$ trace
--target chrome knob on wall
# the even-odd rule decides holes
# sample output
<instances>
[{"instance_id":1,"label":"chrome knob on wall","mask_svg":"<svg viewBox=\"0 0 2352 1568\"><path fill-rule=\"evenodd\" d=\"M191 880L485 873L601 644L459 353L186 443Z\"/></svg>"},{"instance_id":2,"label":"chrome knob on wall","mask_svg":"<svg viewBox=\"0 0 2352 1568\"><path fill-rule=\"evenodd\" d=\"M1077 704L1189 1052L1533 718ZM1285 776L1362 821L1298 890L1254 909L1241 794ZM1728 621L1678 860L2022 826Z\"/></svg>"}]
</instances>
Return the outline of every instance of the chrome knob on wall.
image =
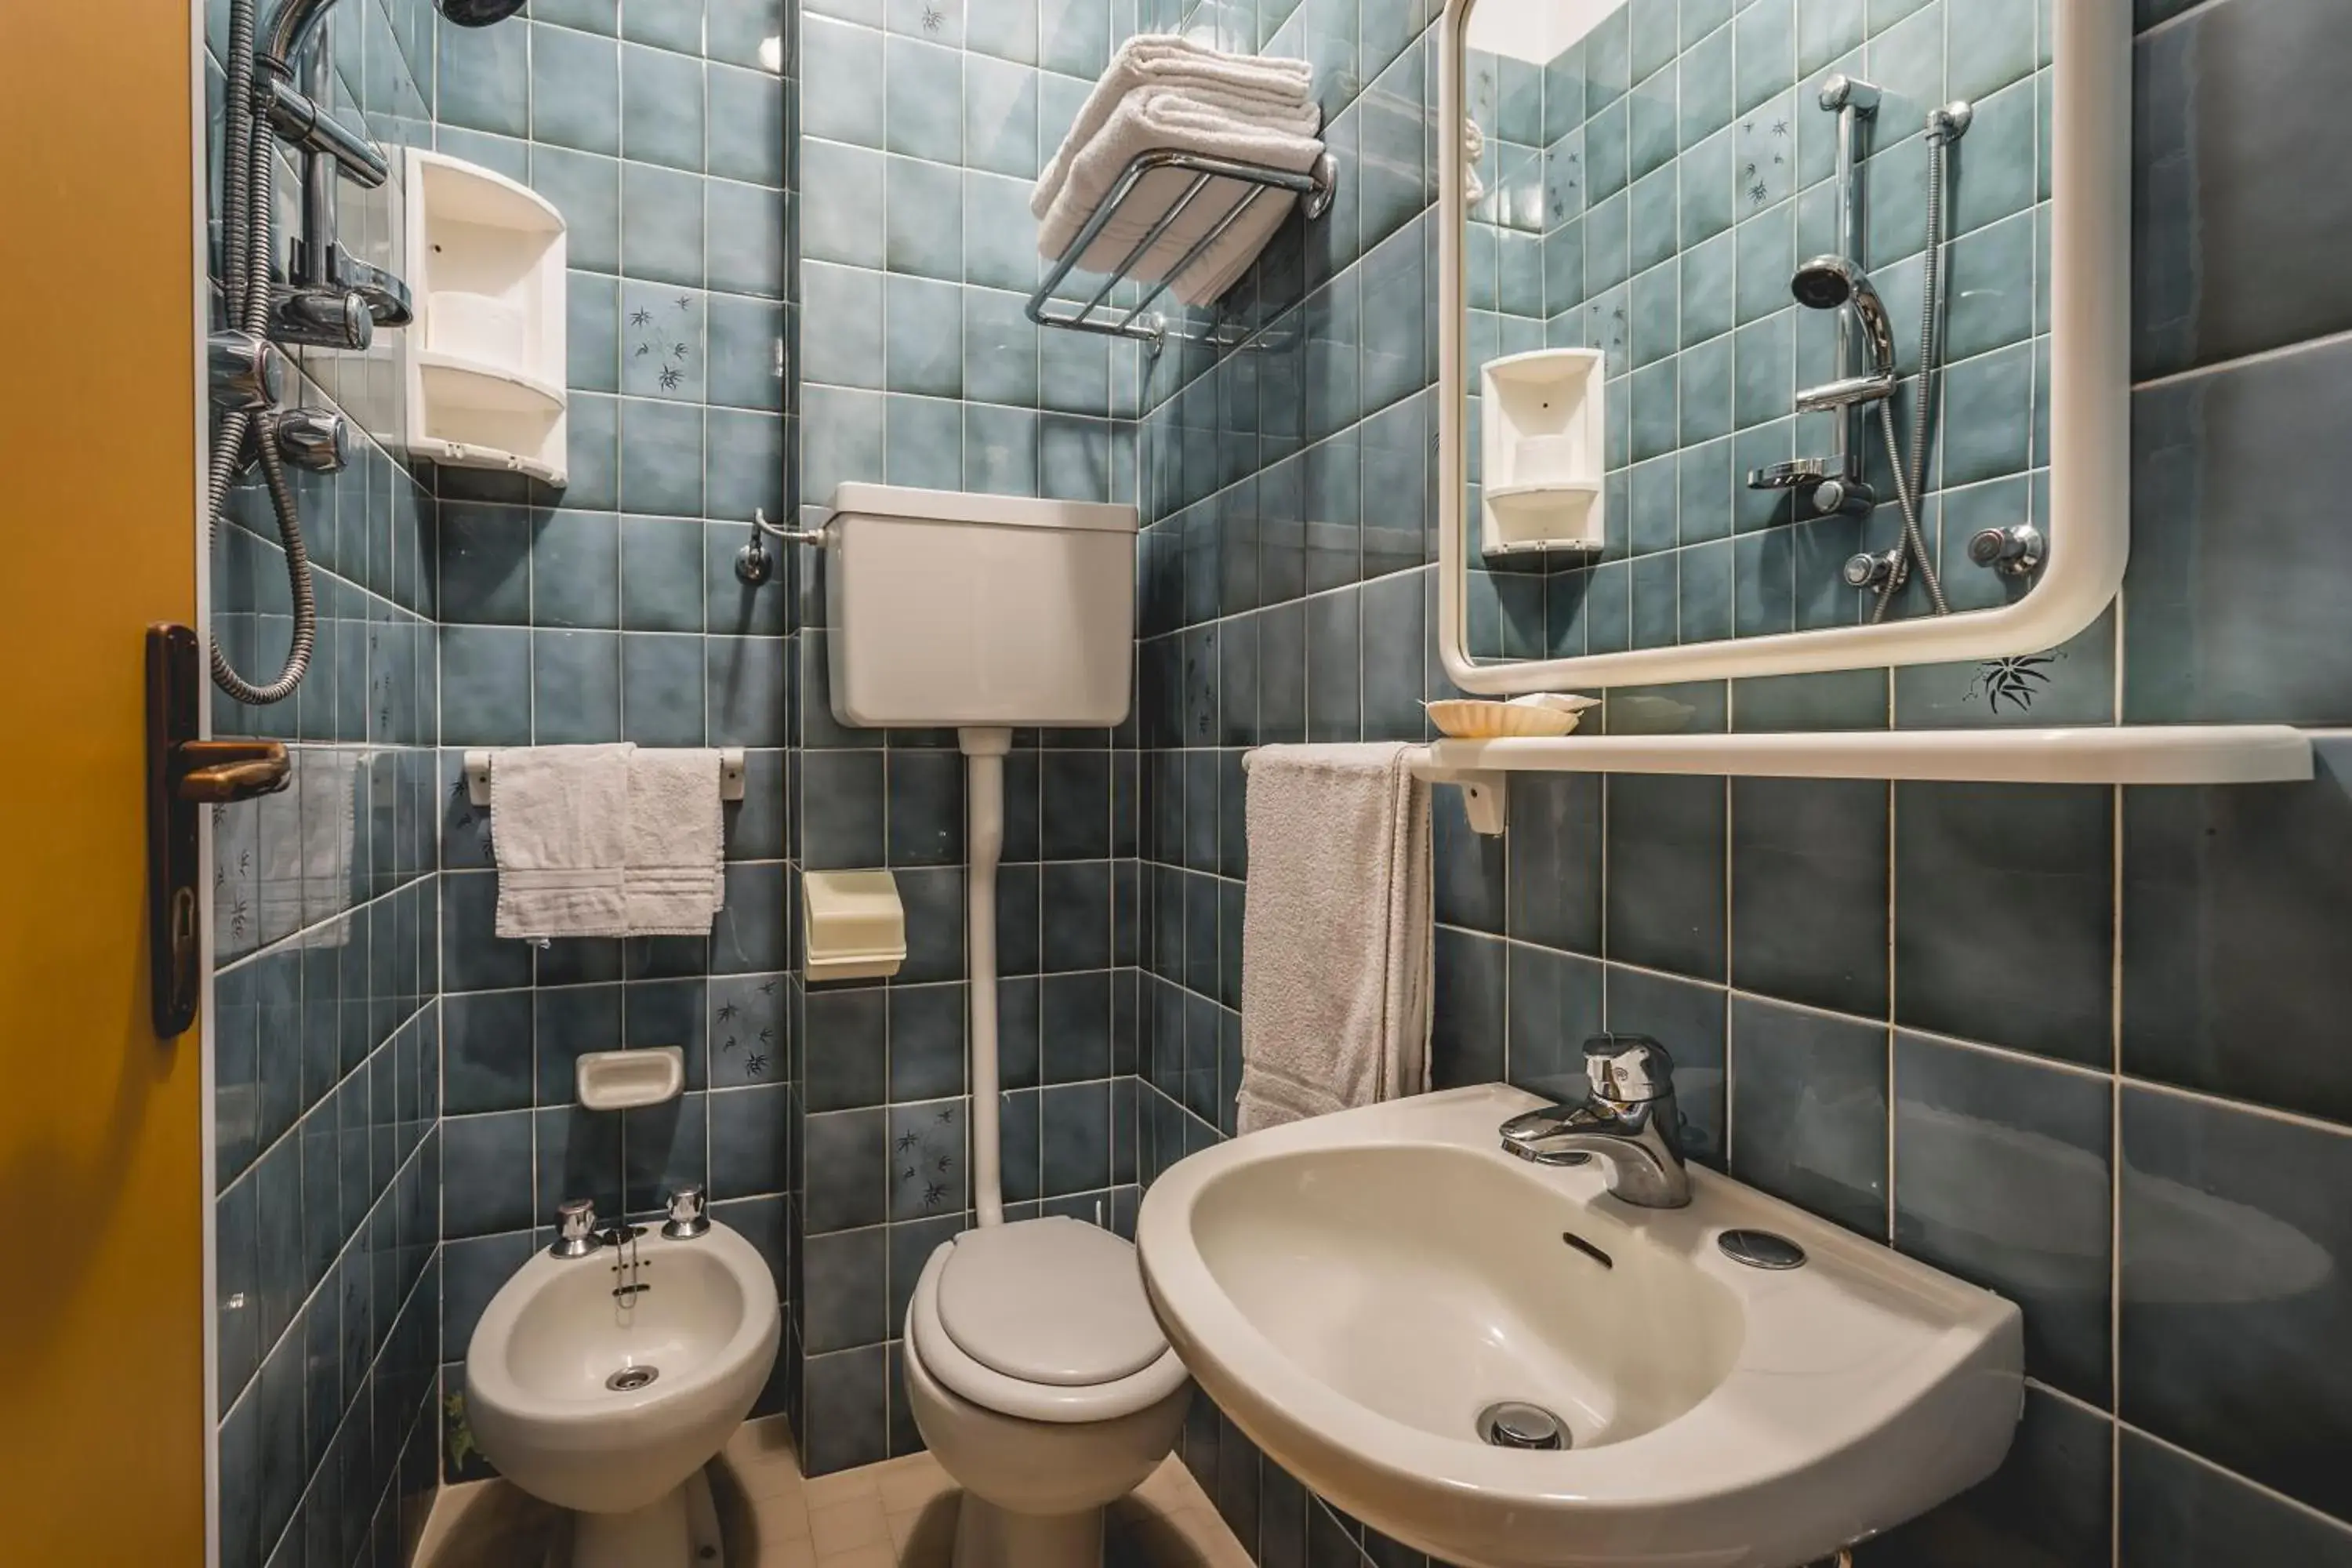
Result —
<instances>
[{"instance_id":1,"label":"chrome knob on wall","mask_svg":"<svg viewBox=\"0 0 2352 1568\"><path fill-rule=\"evenodd\" d=\"M2046 542L2040 530L2028 522L2003 529L1985 529L1972 536L1968 548L1972 563L2008 577L2027 577L2041 568L2046 550Z\"/></svg>"},{"instance_id":2,"label":"chrome knob on wall","mask_svg":"<svg viewBox=\"0 0 2352 1568\"><path fill-rule=\"evenodd\" d=\"M375 321L364 300L358 293L333 287L303 287L287 293L278 301L274 336L280 341L304 346L362 352L372 346Z\"/></svg>"},{"instance_id":3,"label":"chrome knob on wall","mask_svg":"<svg viewBox=\"0 0 2352 1568\"><path fill-rule=\"evenodd\" d=\"M207 350L209 394L215 409L223 413L254 413L275 405L283 395L284 360L273 344L258 334L232 330L215 332L209 338Z\"/></svg>"},{"instance_id":4,"label":"chrome knob on wall","mask_svg":"<svg viewBox=\"0 0 2352 1568\"><path fill-rule=\"evenodd\" d=\"M288 463L310 472L340 473L349 465L349 425L341 415L326 409L297 408L279 415L274 421L274 433L281 455Z\"/></svg>"},{"instance_id":5,"label":"chrome knob on wall","mask_svg":"<svg viewBox=\"0 0 2352 1568\"><path fill-rule=\"evenodd\" d=\"M1864 552L1853 555L1845 563L1842 574L1846 585L1857 589L1877 588L1891 584L1898 589L1907 575L1908 561L1903 548L1895 547L1878 553Z\"/></svg>"}]
</instances>

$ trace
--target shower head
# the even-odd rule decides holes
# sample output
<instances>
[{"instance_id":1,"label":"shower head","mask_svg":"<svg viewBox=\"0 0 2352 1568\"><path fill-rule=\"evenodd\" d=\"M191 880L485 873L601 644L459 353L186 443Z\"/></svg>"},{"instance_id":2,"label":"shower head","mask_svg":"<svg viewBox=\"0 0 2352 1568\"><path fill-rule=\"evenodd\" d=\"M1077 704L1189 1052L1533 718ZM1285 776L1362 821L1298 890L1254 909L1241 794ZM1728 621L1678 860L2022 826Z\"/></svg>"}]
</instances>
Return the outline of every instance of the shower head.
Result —
<instances>
[{"instance_id":1,"label":"shower head","mask_svg":"<svg viewBox=\"0 0 2352 1568\"><path fill-rule=\"evenodd\" d=\"M1883 300L1866 272L1846 258L1831 255L1817 257L1799 268L1792 281L1792 293L1799 304L1812 310L1832 310L1850 306L1871 353L1874 373L1882 376L1892 375L1895 363L1893 324Z\"/></svg>"},{"instance_id":2,"label":"shower head","mask_svg":"<svg viewBox=\"0 0 2352 1568\"><path fill-rule=\"evenodd\" d=\"M1836 310L1849 303L1856 293L1875 291L1867 276L1853 262L1842 257L1825 255L1812 259L1799 268L1792 281L1792 292L1798 303L1812 310Z\"/></svg>"},{"instance_id":3,"label":"shower head","mask_svg":"<svg viewBox=\"0 0 2352 1568\"><path fill-rule=\"evenodd\" d=\"M337 0L281 0L259 45L262 57L290 69ZM455 25L471 27L485 26L521 12L526 0L434 0L437 10Z\"/></svg>"},{"instance_id":4,"label":"shower head","mask_svg":"<svg viewBox=\"0 0 2352 1568\"><path fill-rule=\"evenodd\" d=\"M522 10L525 0L435 0L436 7L444 16L456 25L471 27L485 26L505 19Z\"/></svg>"}]
</instances>

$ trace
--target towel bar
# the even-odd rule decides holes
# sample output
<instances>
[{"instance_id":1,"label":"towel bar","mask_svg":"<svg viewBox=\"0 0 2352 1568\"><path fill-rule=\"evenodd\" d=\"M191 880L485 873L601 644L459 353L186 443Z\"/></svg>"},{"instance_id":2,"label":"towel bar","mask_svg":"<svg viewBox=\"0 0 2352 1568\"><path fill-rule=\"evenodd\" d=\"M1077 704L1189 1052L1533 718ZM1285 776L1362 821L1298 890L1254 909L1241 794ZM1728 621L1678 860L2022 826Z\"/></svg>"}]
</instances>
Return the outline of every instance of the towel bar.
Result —
<instances>
[{"instance_id":1,"label":"towel bar","mask_svg":"<svg viewBox=\"0 0 2352 1568\"><path fill-rule=\"evenodd\" d=\"M468 798L476 806L488 806L491 802L491 751L487 749L467 750L464 758L464 772ZM722 800L733 802L745 799L747 761L745 748L734 747L720 750L720 790Z\"/></svg>"},{"instance_id":2,"label":"towel bar","mask_svg":"<svg viewBox=\"0 0 2352 1568\"><path fill-rule=\"evenodd\" d=\"M1035 324L1142 341L1157 350L1165 336L1166 322L1158 313L1145 314L1176 278L1205 252L1269 189L1286 190L1298 197L1309 220L1323 216L1337 191L1337 159L1327 150L1310 173L1299 174L1263 165L1170 149L1138 154L1029 300L1025 312ZM1147 175L1164 168L1193 173L1192 183L1107 278L1083 308L1051 310L1052 297ZM1197 241L1132 308L1108 305L1110 295L1207 187L1220 179L1255 186L1224 217Z\"/></svg>"}]
</instances>

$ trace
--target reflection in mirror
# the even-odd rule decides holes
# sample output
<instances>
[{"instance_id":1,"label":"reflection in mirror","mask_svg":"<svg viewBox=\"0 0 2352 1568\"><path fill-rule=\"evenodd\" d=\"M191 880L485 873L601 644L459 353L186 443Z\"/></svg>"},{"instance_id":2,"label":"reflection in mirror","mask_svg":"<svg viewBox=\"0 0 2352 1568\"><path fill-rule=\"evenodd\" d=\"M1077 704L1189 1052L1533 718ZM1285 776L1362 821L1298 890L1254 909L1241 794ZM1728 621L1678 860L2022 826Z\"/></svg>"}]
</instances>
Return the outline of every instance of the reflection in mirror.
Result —
<instances>
[{"instance_id":1,"label":"reflection in mirror","mask_svg":"<svg viewBox=\"0 0 2352 1568\"><path fill-rule=\"evenodd\" d=\"M2048 520L2049 150L2036 105L2051 70L2032 6L1924 5L1889 21L1883 7L1798 8L1767 0L1475 0L1466 27L1465 271L1469 491L1463 512L1468 655L1484 662L1572 658L1969 612L2014 603L2038 580Z\"/></svg>"}]
</instances>

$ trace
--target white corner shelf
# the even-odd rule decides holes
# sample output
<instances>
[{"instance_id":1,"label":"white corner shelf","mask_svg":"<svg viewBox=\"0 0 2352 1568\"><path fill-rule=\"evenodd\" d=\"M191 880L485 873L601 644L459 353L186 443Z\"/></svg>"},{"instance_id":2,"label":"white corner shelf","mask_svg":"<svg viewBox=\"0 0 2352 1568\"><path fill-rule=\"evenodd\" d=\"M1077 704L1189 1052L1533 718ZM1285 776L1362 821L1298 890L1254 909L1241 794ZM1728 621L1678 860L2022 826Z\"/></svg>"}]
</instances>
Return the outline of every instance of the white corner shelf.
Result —
<instances>
[{"instance_id":1,"label":"white corner shelf","mask_svg":"<svg viewBox=\"0 0 2352 1568\"><path fill-rule=\"evenodd\" d=\"M1952 782L2181 786L2305 782L2315 775L2310 732L2286 726L2242 725L1575 737L1555 739L1440 740L1415 752L1411 765L1416 776L1465 789L1475 829L1491 835L1505 830L1507 775L1515 771Z\"/></svg>"},{"instance_id":2,"label":"white corner shelf","mask_svg":"<svg viewBox=\"0 0 2352 1568\"><path fill-rule=\"evenodd\" d=\"M1481 368L1482 553L1494 556L1549 550L1599 551L1605 544L1605 365L1602 352L1590 349L1544 349L1491 360Z\"/></svg>"},{"instance_id":3,"label":"white corner shelf","mask_svg":"<svg viewBox=\"0 0 2352 1568\"><path fill-rule=\"evenodd\" d=\"M495 172L441 154L413 149L408 152L407 272L418 301L405 371L407 446L412 453L446 465L518 471L559 487L568 481L566 358L566 225L559 210L534 191Z\"/></svg>"}]
</instances>

